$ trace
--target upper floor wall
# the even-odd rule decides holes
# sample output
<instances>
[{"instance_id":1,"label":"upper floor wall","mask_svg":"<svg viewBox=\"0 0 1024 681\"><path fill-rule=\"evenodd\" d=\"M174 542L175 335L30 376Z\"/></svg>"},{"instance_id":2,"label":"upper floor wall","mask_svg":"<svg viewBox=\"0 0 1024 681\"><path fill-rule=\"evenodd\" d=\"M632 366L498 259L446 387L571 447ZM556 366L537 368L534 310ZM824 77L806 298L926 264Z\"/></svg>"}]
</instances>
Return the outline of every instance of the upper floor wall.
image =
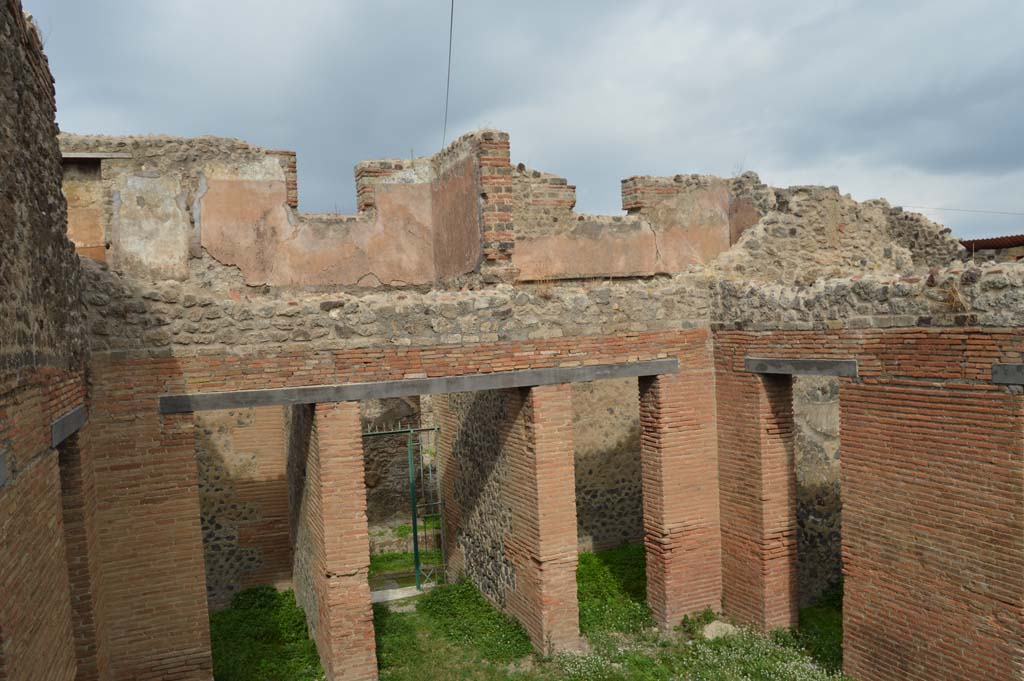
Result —
<instances>
[{"instance_id":1,"label":"upper floor wall","mask_svg":"<svg viewBox=\"0 0 1024 681\"><path fill-rule=\"evenodd\" d=\"M236 268L247 286L391 286L432 284L475 270L480 258L478 216L475 204L479 183L478 166L483 135L463 138L443 153L428 159L363 162L355 168L360 211L356 216L300 214L294 153L256 148L235 140L204 137L195 139L61 136L65 162L65 190L69 204L69 233L83 255L108 262L113 268L144 280L189 280L194 262L207 257L222 265Z\"/></svg>"},{"instance_id":2,"label":"upper floor wall","mask_svg":"<svg viewBox=\"0 0 1024 681\"><path fill-rule=\"evenodd\" d=\"M858 203L834 188L800 187L783 190L766 187L753 172L731 179L697 175L666 177L634 176L622 181L623 216L598 216L575 213L575 187L560 177L511 164L508 134L487 130L466 134L440 153L425 158L360 162L355 169L357 215L299 213L295 154L221 138L115 137L61 136L69 211L69 233L83 255L109 262L114 269L143 280L186 280L225 266L248 286L353 288L440 285L457 288L476 276L485 283L652 276L709 268L735 278L772 281L841 276L862 270L905 274L923 267L943 266L961 256L962 248L938 225L879 201Z\"/></svg>"}]
</instances>

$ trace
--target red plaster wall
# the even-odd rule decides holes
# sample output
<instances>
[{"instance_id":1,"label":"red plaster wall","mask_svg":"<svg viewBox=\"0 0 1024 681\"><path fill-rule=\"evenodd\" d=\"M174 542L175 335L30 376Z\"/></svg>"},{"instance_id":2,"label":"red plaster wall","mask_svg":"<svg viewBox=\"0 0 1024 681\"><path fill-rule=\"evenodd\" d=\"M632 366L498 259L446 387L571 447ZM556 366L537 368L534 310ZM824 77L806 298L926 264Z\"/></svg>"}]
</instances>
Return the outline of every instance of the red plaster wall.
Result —
<instances>
[{"instance_id":1,"label":"red plaster wall","mask_svg":"<svg viewBox=\"0 0 1024 681\"><path fill-rule=\"evenodd\" d=\"M475 155L468 154L447 167L438 170L438 177L431 183L431 209L433 229L433 264L435 278L446 279L473 271L478 265L481 258L481 224L479 166Z\"/></svg>"}]
</instances>

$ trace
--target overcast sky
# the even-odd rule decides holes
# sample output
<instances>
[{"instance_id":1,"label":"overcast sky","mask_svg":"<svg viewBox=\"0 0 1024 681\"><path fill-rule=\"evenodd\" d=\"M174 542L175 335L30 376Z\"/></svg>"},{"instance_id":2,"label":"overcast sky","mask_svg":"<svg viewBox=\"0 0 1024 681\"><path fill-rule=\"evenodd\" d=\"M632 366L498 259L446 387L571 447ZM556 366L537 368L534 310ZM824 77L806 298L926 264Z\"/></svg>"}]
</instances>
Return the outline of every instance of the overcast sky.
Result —
<instances>
[{"instance_id":1,"label":"overcast sky","mask_svg":"<svg viewBox=\"0 0 1024 681\"><path fill-rule=\"evenodd\" d=\"M618 214L621 208L619 180L634 174L712 173L726 176L753 169L770 185L833 184L861 199L884 197L896 205L1024 212L1024 2L1017 0L747 2L456 0L448 139L481 126L510 132L513 161L565 176L576 185L579 211ZM58 120L62 130L83 133L157 133L238 137L257 145L298 151L300 207L307 212L354 211L353 165L360 159L432 154L441 144L449 17L447 0L272 0L22 0L39 22L57 84ZM963 237L1024 232L1024 216L922 210Z\"/></svg>"}]
</instances>

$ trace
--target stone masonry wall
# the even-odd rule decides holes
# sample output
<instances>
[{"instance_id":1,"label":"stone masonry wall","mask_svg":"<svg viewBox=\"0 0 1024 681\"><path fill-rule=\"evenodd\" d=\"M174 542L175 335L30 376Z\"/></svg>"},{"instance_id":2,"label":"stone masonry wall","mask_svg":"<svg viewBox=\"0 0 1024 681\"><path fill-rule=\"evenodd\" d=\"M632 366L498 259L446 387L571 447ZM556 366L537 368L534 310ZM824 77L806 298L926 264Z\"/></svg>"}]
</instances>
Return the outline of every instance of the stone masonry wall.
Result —
<instances>
[{"instance_id":1,"label":"stone masonry wall","mask_svg":"<svg viewBox=\"0 0 1024 681\"><path fill-rule=\"evenodd\" d=\"M841 509L839 414L839 380L831 377L799 376L793 379L794 452L796 477L798 582L800 605L809 605L841 580Z\"/></svg>"},{"instance_id":2,"label":"stone masonry wall","mask_svg":"<svg viewBox=\"0 0 1024 681\"><path fill-rule=\"evenodd\" d=\"M291 585L292 564L288 494L286 474L287 455L283 414L280 406L248 409L202 412L195 415L196 443L208 601L211 611L226 607L235 593L250 586L267 584L282 588Z\"/></svg>"},{"instance_id":3,"label":"stone masonry wall","mask_svg":"<svg viewBox=\"0 0 1024 681\"><path fill-rule=\"evenodd\" d=\"M5 246L0 252L0 287L6 294L0 302L0 317L6 321L0 327L0 372L47 365L80 370L86 346L81 305L78 298L83 286L73 246L66 236L66 206L61 189L61 164L56 139L54 88L37 30L22 15L19 2L6 0L0 12L3 48L0 53L2 99L6 104L0 111L0 151L4 162L0 168L0 185L5 189L0 201L0 238Z\"/></svg>"},{"instance_id":4,"label":"stone masonry wall","mask_svg":"<svg viewBox=\"0 0 1024 681\"><path fill-rule=\"evenodd\" d=\"M452 577L467 575L486 597L502 609L506 606L506 594L515 587L516 572L506 550L505 541L512 531L512 508L508 497L511 453L505 446L521 406L517 390L449 394L436 400L436 414L440 427L439 454L443 497L446 503L444 511L444 531L448 574Z\"/></svg>"},{"instance_id":5,"label":"stone masonry wall","mask_svg":"<svg viewBox=\"0 0 1024 681\"><path fill-rule=\"evenodd\" d=\"M55 681L94 678L107 664L99 648L93 566L76 552L94 541L95 500L92 484L93 463L84 436L73 457L61 457L51 446L51 423L85 401L84 366L87 348L80 295L82 282L73 246L65 236L66 206L60 190L61 174L55 117L54 87L38 30L16 0L5 0L0 3L0 155L0 359L0 671L0 679L47 678Z\"/></svg>"},{"instance_id":6,"label":"stone masonry wall","mask_svg":"<svg viewBox=\"0 0 1024 681\"><path fill-rule=\"evenodd\" d=\"M574 423L576 502L579 549L583 551L600 550L643 539L642 483L640 461L639 391L636 379L629 378L573 384L572 388Z\"/></svg>"}]
</instances>

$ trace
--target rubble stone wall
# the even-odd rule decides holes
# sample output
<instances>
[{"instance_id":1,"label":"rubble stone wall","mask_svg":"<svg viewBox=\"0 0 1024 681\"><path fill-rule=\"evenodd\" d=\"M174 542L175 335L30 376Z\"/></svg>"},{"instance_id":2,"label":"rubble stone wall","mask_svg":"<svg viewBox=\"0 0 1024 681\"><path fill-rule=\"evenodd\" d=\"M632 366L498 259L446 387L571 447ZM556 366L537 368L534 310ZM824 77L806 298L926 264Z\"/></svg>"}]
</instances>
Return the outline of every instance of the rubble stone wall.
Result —
<instances>
[{"instance_id":1,"label":"rubble stone wall","mask_svg":"<svg viewBox=\"0 0 1024 681\"><path fill-rule=\"evenodd\" d=\"M281 407L263 407L249 409L202 412L195 414L196 446L208 601L211 611L226 607L235 593L250 586L271 585L281 588L290 586L292 565L288 487L286 476L287 454L283 413Z\"/></svg>"},{"instance_id":2,"label":"rubble stone wall","mask_svg":"<svg viewBox=\"0 0 1024 681\"><path fill-rule=\"evenodd\" d=\"M516 455L508 443L522 443L523 435L514 438L512 430L525 428L520 413L523 407L521 390L498 390L446 395L436 401L436 411L441 431L439 453L443 497L446 502L444 522L449 577L468 576L487 598L500 607L505 608L507 593L515 589L516 573L505 542L512 533L512 504L509 495L510 470Z\"/></svg>"},{"instance_id":3,"label":"rubble stone wall","mask_svg":"<svg viewBox=\"0 0 1024 681\"><path fill-rule=\"evenodd\" d=\"M841 578L841 542L842 500L840 474L839 399L839 380L833 377L799 376L793 378L794 459L796 476L798 585L800 605L808 605L837 585Z\"/></svg>"}]
</instances>

